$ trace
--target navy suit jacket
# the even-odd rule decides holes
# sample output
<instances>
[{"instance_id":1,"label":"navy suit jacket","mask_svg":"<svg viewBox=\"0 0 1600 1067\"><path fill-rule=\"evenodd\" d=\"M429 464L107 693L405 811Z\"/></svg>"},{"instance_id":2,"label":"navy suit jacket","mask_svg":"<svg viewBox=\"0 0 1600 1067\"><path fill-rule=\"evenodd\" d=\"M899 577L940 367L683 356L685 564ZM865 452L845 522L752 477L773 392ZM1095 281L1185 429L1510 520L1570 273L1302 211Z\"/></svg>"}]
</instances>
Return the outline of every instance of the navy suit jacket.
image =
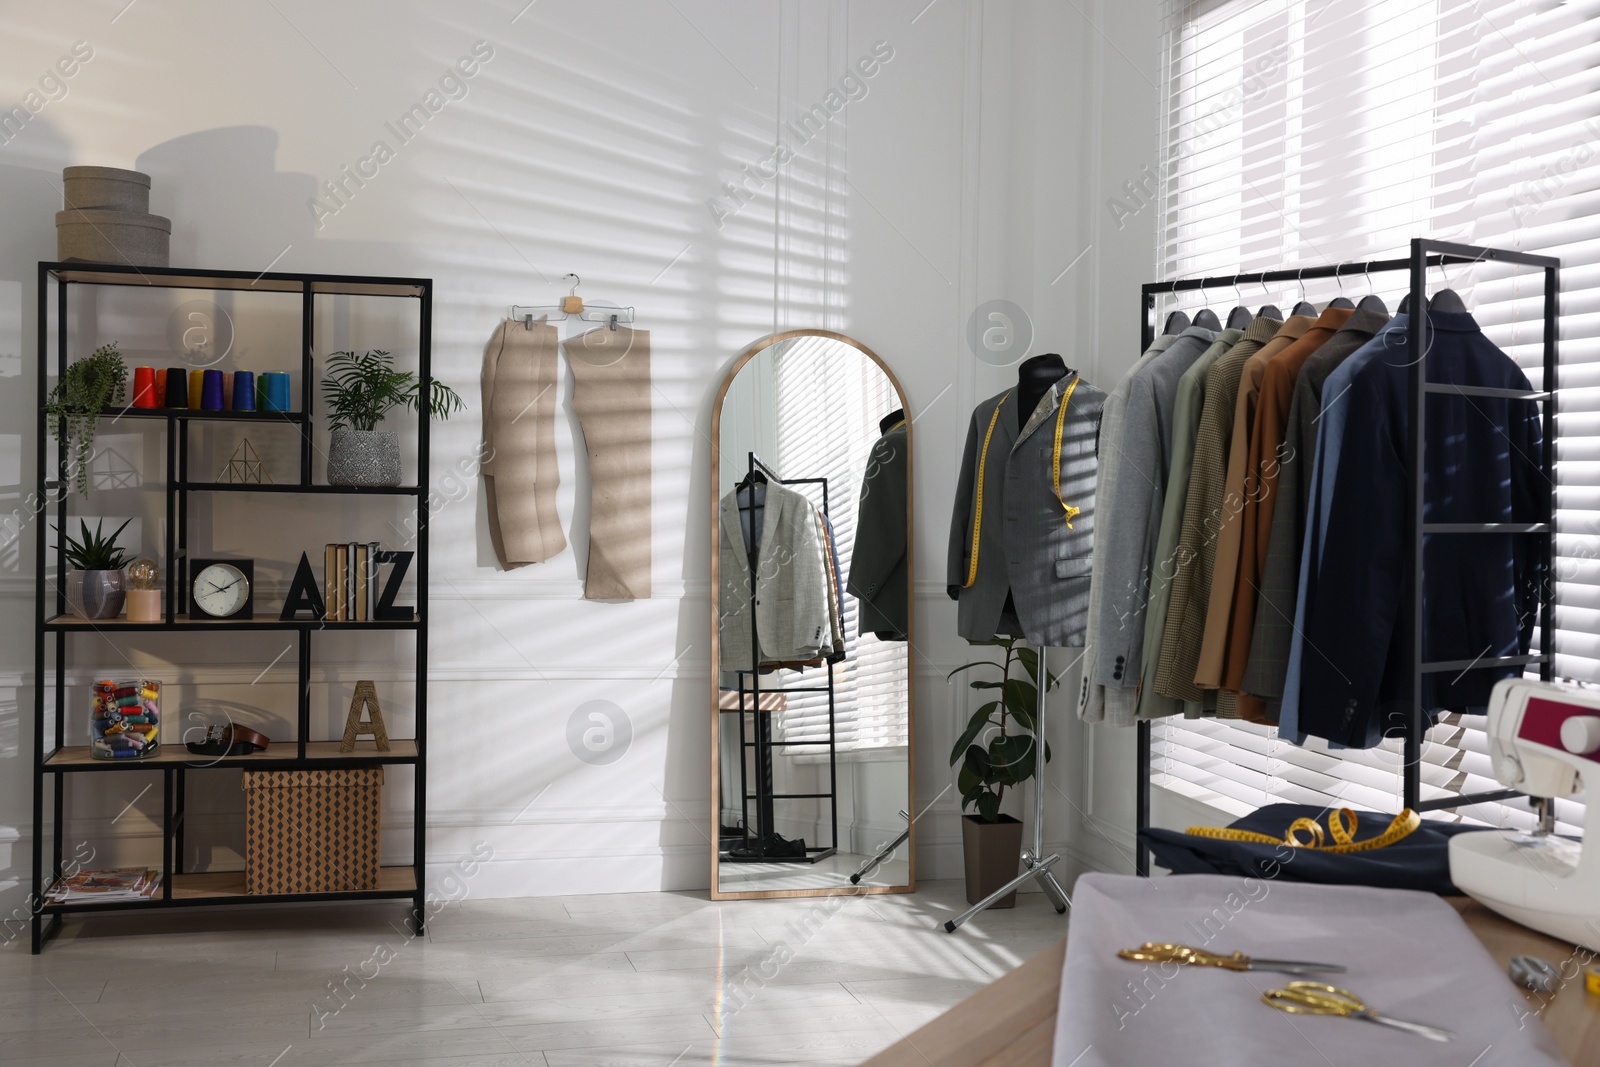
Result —
<instances>
[{"instance_id":1,"label":"navy suit jacket","mask_svg":"<svg viewBox=\"0 0 1600 1067\"><path fill-rule=\"evenodd\" d=\"M1403 728L1412 697L1403 601L1413 582L1407 489L1409 348L1397 345L1356 372L1347 394L1324 402L1350 404L1339 446L1340 459L1323 518L1326 524L1315 601L1306 607L1300 680L1299 731L1353 747L1369 747ZM1542 471L1543 445L1539 405L1532 401L1428 394L1425 424L1425 521L1430 523L1547 522L1550 486ZM1424 545L1423 660L1459 662L1527 653L1536 620L1543 575L1542 535L1427 534ZM1431 329L1426 367L1428 382L1527 390L1531 385L1518 366L1482 334L1471 315L1428 312ZM1524 669L1499 667L1424 675L1423 707L1430 711L1459 711L1486 706L1492 684Z\"/></svg>"}]
</instances>

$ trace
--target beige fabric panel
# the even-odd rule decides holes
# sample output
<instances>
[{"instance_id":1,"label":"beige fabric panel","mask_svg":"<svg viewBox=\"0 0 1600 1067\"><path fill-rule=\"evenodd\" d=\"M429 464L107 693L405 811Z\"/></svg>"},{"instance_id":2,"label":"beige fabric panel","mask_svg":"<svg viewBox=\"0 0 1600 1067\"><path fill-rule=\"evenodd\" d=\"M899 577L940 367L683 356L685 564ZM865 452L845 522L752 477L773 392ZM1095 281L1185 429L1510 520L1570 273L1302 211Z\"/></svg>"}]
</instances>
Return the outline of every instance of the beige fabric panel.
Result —
<instances>
[{"instance_id":1,"label":"beige fabric panel","mask_svg":"<svg viewBox=\"0 0 1600 1067\"><path fill-rule=\"evenodd\" d=\"M566 544L555 505L559 478L554 433L558 348L557 328L542 321L527 325L511 318L501 323L487 346L482 374L484 458L482 464L490 534L498 561L507 569L545 561L562 551Z\"/></svg>"},{"instance_id":2,"label":"beige fabric panel","mask_svg":"<svg viewBox=\"0 0 1600 1067\"><path fill-rule=\"evenodd\" d=\"M579 417L587 453L591 496L588 557L584 597L589 600L631 600L651 597L651 531L652 494L650 342L649 331L601 327L564 342L573 379L573 407Z\"/></svg>"}]
</instances>

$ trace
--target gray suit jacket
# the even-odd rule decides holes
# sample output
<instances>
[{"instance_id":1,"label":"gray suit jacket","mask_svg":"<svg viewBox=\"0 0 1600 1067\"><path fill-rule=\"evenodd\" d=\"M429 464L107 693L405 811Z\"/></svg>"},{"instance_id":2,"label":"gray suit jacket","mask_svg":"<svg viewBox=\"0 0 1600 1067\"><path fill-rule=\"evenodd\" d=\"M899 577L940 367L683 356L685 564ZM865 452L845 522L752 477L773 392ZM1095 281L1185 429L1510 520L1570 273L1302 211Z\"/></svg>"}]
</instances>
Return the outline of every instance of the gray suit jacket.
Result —
<instances>
[{"instance_id":1,"label":"gray suit jacket","mask_svg":"<svg viewBox=\"0 0 1600 1067\"><path fill-rule=\"evenodd\" d=\"M956 490L947 560L947 588L958 603L958 633L968 640L987 640L999 633L1008 593L1013 600L1021 636L1038 646L1066 647L1083 645L1092 565L1098 430L1106 393L1080 380L1070 399L1064 421L1059 473L1061 501L1079 509L1070 526L1054 488L1053 458L1056 416L1060 398L1075 375L1070 373L1053 387L1025 423L1020 423L1015 388L984 401L973 412ZM987 454L981 502L977 490L978 464L992 415L999 410ZM972 585L974 537L977 528L977 567Z\"/></svg>"},{"instance_id":2,"label":"gray suit jacket","mask_svg":"<svg viewBox=\"0 0 1600 1067\"><path fill-rule=\"evenodd\" d=\"M808 498L773 481L766 485L760 523L754 589L735 490L721 499L719 550L719 669L723 672L750 669L752 601L761 662L804 660L826 655L833 650L829 600L832 594L817 513Z\"/></svg>"},{"instance_id":3,"label":"gray suit jacket","mask_svg":"<svg viewBox=\"0 0 1600 1067\"><path fill-rule=\"evenodd\" d=\"M873 443L862 485L846 591L859 598L858 623L861 633L874 633L882 640L907 640L910 608L906 557L908 510L908 434L904 420Z\"/></svg>"},{"instance_id":4,"label":"gray suit jacket","mask_svg":"<svg viewBox=\"0 0 1600 1067\"><path fill-rule=\"evenodd\" d=\"M1103 485L1098 492L1106 549L1103 565L1095 574L1095 581L1104 585L1098 623L1100 646L1085 675L1107 688L1108 718L1123 726L1134 722L1143 651L1145 614L1149 596L1151 568L1160 528L1171 457L1174 407L1179 379L1218 337L1212 330L1191 326L1165 351L1131 376L1122 434L1114 445L1120 453L1120 472L1114 491ZM1241 331L1230 331L1232 342L1243 336Z\"/></svg>"},{"instance_id":5,"label":"gray suit jacket","mask_svg":"<svg viewBox=\"0 0 1600 1067\"><path fill-rule=\"evenodd\" d=\"M1120 441L1127 396L1134 375L1177 340L1178 335L1163 335L1158 337L1111 391L1103 405L1099 436L1100 452L1098 461L1096 495L1102 503L1113 494L1120 469L1121 453L1116 444ZM1108 547L1107 538L1096 539L1093 550L1093 575L1087 612L1084 661L1095 663L1100 642L1099 622L1106 584L1099 579ZM1086 722L1100 722L1106 719L1105 687L1094 680L1092 670L1083 670L1078 698L1078 714Z\"/></svg>"}]
</instances>

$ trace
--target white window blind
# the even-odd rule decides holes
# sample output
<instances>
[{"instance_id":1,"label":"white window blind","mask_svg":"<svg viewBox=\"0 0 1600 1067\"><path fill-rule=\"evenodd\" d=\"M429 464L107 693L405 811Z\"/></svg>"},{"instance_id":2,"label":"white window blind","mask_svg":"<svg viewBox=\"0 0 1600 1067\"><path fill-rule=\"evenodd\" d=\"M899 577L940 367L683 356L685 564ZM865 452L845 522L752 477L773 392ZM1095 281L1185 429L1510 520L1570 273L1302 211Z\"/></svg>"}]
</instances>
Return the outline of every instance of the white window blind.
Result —
<instances>
[{"instance_id":1,"label":"white window blind","mask_svg":"<svg viewBox=\"0 0 1600 1067\"><path fill-rule=\"evenodd\" d=\"M866 356L839 355L837 341L807 337L792 342L775 360L777 411L777 469L784 478L827 478L828 517L834 533L841 588L848 575L855 538L861 486L871 445L880 435L879 420L900 405L895 389L881 369ZM833 667L836 752L856 754L908 745L908 659L906 642L882 642L870 633L858 634L858 601L846 592L843 598L843 627L850 655ZM778 719L779 739L786 742L826 740L828 721L828 694L793 692ZM771 684L793 689L825 686L827 668L810 668L797 674L783 673ZM786 755L801 762L827 758L826 746L783 749ZM797 484L789 486L809 497L820 510L823 503L821 485Z\"/></svg>"},{"instance_id":2,"label":"white window blind","mask_svg":"<svg viewBox=\"0 0 1600 1067\"><path fill-rule=\"evenodd\" d=\"M1158 259L1164 277L1204 276L1406 255L1411 237L1424 236L1554 255L1563 260L1557 465L1556 674L1569 680L1600 680L1600 328L1600 0L1439 0L1427 4L1385 0L1229 0L1170 4L1167 26ZM1275 801L1396 809L1401 798L1402 758L1398 739L1371 750L1331 752L1314 740L1302 749L1279 740L1274 729L1230 720L1158 722L1153 737L1153 783L1239 814ZM1522 366L1537 389L1542 379L1543 279L1539 273L1488 264L1432 272L1431 285L1455 287L1490 338ZM1429 732L1422 751L1422 797L1430 799L1495 788L1481 716L1449 715ZM1496 825L1533 825L1525 803L1471 805L1435 816ZM1293 284L1271 292L1214 293L1184 301L1184 306L1276 303L1286 308L1301 296ZM1352 298L1377 290L1393 311L1409 282L1398 273L1344 281ZM1571 828L1582 822L1582 801L1557 801L1558 820ZM1307 283L1305 296L1318 304L1340 294L1338 282Z\"/></svg>"}]
</instances>

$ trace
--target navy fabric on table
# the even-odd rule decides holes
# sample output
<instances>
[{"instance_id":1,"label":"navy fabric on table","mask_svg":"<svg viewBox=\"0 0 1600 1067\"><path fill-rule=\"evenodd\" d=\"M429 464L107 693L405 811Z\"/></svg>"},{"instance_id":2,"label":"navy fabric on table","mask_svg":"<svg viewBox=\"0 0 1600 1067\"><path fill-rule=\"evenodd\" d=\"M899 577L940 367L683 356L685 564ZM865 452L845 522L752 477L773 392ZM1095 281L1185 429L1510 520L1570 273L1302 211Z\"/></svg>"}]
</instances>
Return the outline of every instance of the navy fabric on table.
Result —
<instances>
[{"instance_id":1,"label":"navy fabric on table","mask_svg":"<svg viewBox=\"0 0 1600 1067\"><path fill-rule=\"evenodd\" d=\"M1151 827L1139 832L1139 840L1151 850L1155 863L1177 874L1219 874L1291 881L1417 890L1447 895L1459 895L1449 876L1448 841L1454 834L1486 828L1425 820L1417 830L1392 845L1360 852L1338 853L1274 844L1222 840ZM1282 837L1297 818L1313 818L1326 828L1329 809L1309 805L1277 804L1267 806L1231 824L1229 828ZM1387 829L1394 816L1357 810L1356 842L1376 837Z\"/></svg>"}]
</instances>

